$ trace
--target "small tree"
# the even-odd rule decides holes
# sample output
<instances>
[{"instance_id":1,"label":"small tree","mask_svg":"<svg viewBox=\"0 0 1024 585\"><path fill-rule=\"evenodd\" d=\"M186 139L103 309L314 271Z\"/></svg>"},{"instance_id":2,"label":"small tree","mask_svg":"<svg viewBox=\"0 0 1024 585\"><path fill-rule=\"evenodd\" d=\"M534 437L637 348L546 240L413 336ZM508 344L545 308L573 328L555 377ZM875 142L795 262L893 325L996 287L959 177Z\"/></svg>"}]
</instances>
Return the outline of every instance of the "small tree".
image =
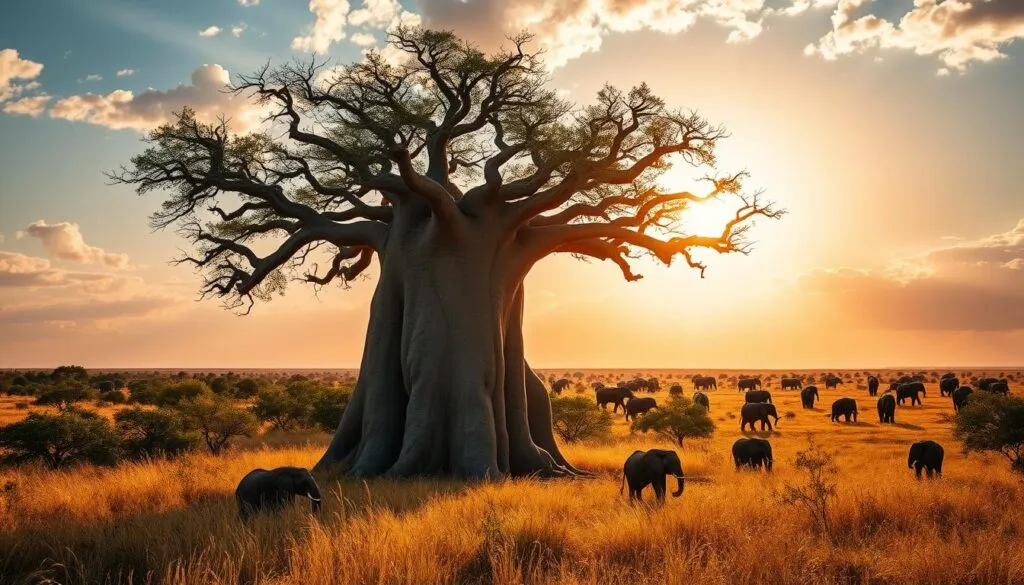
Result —
<instances>
[{"instance_id":1,"label":"small tree","mask_svg":"<svg viewBox=\"0 0 1024 585\"><path fill-rule=\"evenodd\" d=\"M84 382L88 382L89 378L87 371L84 367L73 365L68 366L61 366L54 369L50 376L51 380L72 379Z\"/></svg>"},{"instance_id":2,"label":"small tree","mask_svg":"<svg viewBox=\"0 0 1024 585\"><path fill-rule=\"evenodd\" d=\"M612 416L608 411L598 407L593 400L578 396L576 397L551 397L552 423L554 431L566 442L576 442L587 439L603 438L610 435L612 426Z\"/></svg>"},{"instance_id":3,"label":"small tree","mask_svg":"<svg viewBox=\"0 0 1024 585\"><path fill-rule=\"evenodd\" d=\"M796 453L795 468L807 474L807 482L802 485L785 484L781 493L777 494L779 501L786 505L800 505L806 509L816 529L832 542L834 537L831 527L829 512L830 502L836 498L836 478L838 469L834 461L834 455L815 443L812 436L806 449Z\"/></svg>"},{"instance_id":4,"label":"small tree","mask_svg":"<svg viewBox=\"0 0 1024 585\"><path fill-rule=\"evenodd\" d=\"M235 408L230 400L213 394L196 396L181 403L179 408L190 427L197 430L212 454L217 455L227 446L232 438L240 436L251 436L258 431L258 421L251 412Z\"/></svg>"},{"instance_id":5,"label":"small tree","mask_svg":"<svg viewBox=\"0 0 1024 585\"><path fill-rule=\"evenodd\" d=\"M631 426L631 430L645 432L652 431L667 437L682 447L684 438L709 438L714 434L715 426L706 409L682 396L673 398L668 405L651 411L639 418L635 418Z\"/></svg>"},{"instance_id":6,"label":"small tree","mask_svg":"<svg viewBox=\"0 0 1024 585\"><path fill-rule=\"evenodd\" d=\"M253 406L253 412L260 421L270 423L275 430L290 430L298 426L304 426L308 424L313 407L314 391L306 387L308 383L289 384L285 389L273 387L260 390Z\"/></svg>"},{"instance_id":7,"label":"small tree","mask_svg":"<svg viewBox=\"0 0 1024 585\"><path fill-rule=\"evenodd\" d=\"M146 410L136 407L115 413L116 429L122 440L125 454L134 459L149 457L174 457L184 452L194 450L198 445L198 437L187 428L186 422L180 413L171 409Z\"/></svg>"},{"instance_id":8,"label":"small tree","mask_svg":"<svg viewBox=\"0 0 1024 585\"><path fill-rule=\"evenodd\" d=\"M0 450L7 453L2 457L5 462L14 464L38 460L42 461L51 468L56 469L71 463L88 462L100 465L113 465L121 454L119 440L106 418L86 411L71 409L56 415L36 413L30 414L26 419L0 428Z\"/></svg>"},{"instance_id":9,"label":"small tree","mask_svg":"<svg viewBox=\"0 0 1024 585\"><path fill-rule=\"evenodd\" d=\"M115 389L107 392L103 392L100 396L101 401L113 404L123 404L127 402L127 396L120 390Z\"/></svg>"},{"instance_id":10,"label":"small tree","mask_svg":"<svg viewBox=\"0 0 1024 585\"><path fill-rule=\"evenodd\" d=\"M68 382L62 387L47 390L36 399L36 404L41 405L49 405L56 406L58 410L63 411L69 409L74 403L86 400L91 396L87 388L76 382Z\"/></svg>"},{"instance_id":11,"label":"small tree","mask_svg":"<svg viewBox=\"0 0 1024 585\"><path fill-rule=\"evenodd\" d=\"M161 406L176 406L184 401L194 399L207 394L212 394L210 388L203 382L195 380L187 380L164 387L160 392L156 403Z\"/></svg>"},{"instance_id":12,"label":"small tree","mask_svg":"<svg viewBox=\"0 0 1024 585\"><path fill-rule=\"evenodd\" d=\"M343 388L326 388L314 398L312 406L311 422L324 431L331 432L336 429L351 398L350 392Z\"/></svg>"},{"instance_id":13,"label":"small tree","mask_svg":"<svg viewBox=\"0 0 1024 585\"><path fill-rule=\"evenodd\" d=\"M966 451L996 451L1008 459L1013 470L1024 474L1024 398L1016 396L1005 396L982 392L973 394L967 404L959 410L955 417L954 437L963 441Z\"/></svg>"},{"instance_id":14,"label":"small tree","mask_svg":"<svg viewBox=\"0 0 1024 585\"><path fill-rule=\"evenodd\" d=\"M233 394L238 398L253 398L258 394L260 387L259 383L254 378L245 378L240 380L236 386Z\"/></svg>"}]
</instances>

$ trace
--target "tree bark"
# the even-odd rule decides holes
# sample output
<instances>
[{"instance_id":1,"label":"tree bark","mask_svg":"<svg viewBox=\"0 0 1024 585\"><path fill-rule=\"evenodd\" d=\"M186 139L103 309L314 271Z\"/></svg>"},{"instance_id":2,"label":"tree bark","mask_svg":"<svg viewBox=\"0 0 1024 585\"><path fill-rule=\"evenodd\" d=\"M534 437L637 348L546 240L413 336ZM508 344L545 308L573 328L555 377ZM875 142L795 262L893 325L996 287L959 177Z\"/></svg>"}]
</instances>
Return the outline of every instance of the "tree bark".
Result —
<instances>
[{"instance_id":1,"label":"tree bark","mask_svg":"<svg viewBox=\"0 0 1024 585\"><path fill-rule=\"evenodd\" d=\"M497 241L494 230L485 225L454 238L431 221L397 230L394 224L381 261L381 276L374 295L360 373L351 401L317 469L339 465L350 475L403 477L425 475L479 478L534 475L567 476L582 474L561 455L552 435L550 402L545 387L525 361L522 329L523 301L522 276L516 268L514 243Z\"/></svg>"}]
</instances>

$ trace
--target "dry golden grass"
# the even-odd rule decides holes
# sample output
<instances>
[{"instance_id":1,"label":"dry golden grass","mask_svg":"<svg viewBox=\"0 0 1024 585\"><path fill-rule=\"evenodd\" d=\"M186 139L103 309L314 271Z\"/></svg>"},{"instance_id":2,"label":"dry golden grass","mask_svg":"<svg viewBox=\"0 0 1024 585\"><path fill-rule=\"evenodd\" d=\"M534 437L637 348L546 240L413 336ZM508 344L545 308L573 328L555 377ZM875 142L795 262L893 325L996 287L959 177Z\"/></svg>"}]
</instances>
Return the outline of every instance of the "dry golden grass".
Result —
<instances>
[{"instance_id":1,"label":"dry golden grass","mask_svg":"<svg viewBox=\"0 0 1024 585\"><path fill-rule=\"evenodd\" d=\"M810 583L1003 584L1024 582L1024 485L999 458L962 454L950 434L951 403L930 383L924 407L899 407L896 426L878 425L873 400L862 388L822 391L822 402L815 411L801 411L797 392L781 393L773 383L773 395L784 419L770 438L775 449L776 471L770 475L735 470L728 451L740 433L737 415L743 396L725 387L711 394L711 414L719 427L713 440L689 443L681 451L685 472L705 479L688 483L684 495L661 506L630 506L618 492L622 460L635 449L672 446L653 437L631 436L621 414L616 417L616 440L604 445L569 445L565 452L572 462L597 474L597 479L569 481L516 480L479 484L424 480L360 482L319 477L325 496L324 513L317 520L300 504L276 517L261 517L245 526L238 521L232 495L237 480L251 468L313 464L321 453L326 435L297 446L279 437L271 448L238 449L218 459L202 454L178 461L129 464L112 469L83 468L57 472L29 469L0 471L0 484L14 480L16 488L0 506L0 583L28 583L50 578L59 583L289 584L576 583L799 584ZM773 493L785 484L803 481L793 466L794 453L806 446L809 433L821 444L839 451L838 497L832 508L834 545L814 530L804 511L780 504ZM905 466L908 444L928 437L946 445L943 480L918 482ZM857 397L862 412L859 425L831 424L826 411L838 396Z\"/></svg>"}]
</instances>

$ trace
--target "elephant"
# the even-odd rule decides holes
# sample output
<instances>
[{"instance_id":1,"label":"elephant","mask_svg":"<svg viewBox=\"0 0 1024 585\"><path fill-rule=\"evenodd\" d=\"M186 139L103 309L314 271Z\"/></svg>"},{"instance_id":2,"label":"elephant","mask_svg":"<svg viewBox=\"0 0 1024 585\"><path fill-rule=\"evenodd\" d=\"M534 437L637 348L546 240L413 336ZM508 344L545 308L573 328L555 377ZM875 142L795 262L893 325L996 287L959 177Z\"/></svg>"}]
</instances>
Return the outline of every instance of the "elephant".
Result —
<instances>
[{"instance_id":1,"label":"elephant","mask_svg":"<svg viewBox=\"0 0 1024 585\"><path fill-rule=\"evenodd\" d=\"M1002 381L995 382L989 385L988 390L989 392L998 393L1005 395L1009 395L1009 389L1008 382L1004 380L1000 380Z\"/></svg>"},{"instance_id":2,"label":"elephant","mask_svg":"<svg viewBox=\"0 0 1024 585\"><path fill-rule=\"evenodd\" d=\"M826 375L825 378L825 388L828 389L835 388L839 385L843 384L843 380L837 376L831 375Z\"/></svg>"},{"instance_id":3,"label":"elephant","mask_svg":"<svg viewBox=\"0 0 1024 585\"><path fill-rule=\"evenodd\" d=\"M627 388L621 387L603 387L596 389L596 398L597 404L603 408L608 404L613 404L613 413L617 412L620 407L625 411L625 402L627 398L631 399L635 396L633 392Z\"/></svg>"},{"instance_id":4,"label":"elephant","mask_svg":"<svg viewBox=\"0 0 1024 585\"><path fill-rule=\"evenodd\" d=\"M878 378L872 375L868 377L867 382L868 386L869 396L877 396L879 387L879 382Z\"/></svg>"},{"instance_id":5,"label":"elephant","mask_svg":"<svg viewBox=\"0 0 1024 585\"><path fill-rule=\"evenodd\" d=\"M737 386L738 391L749 390L759 390L762 385L760 378L746 378L738 381Z\"/></svg>"},{"instance_id":6,"label":"elephant","mask_svg":"<svg viewBox=\"0 0 1024 585\"><path fill-rule=\"evenodd\" d=\"M693 402L702 406L709 412L710 410L710 402L708 396L702 392L695 392L692 398Z\"/></svg>"},{"instance_id":7,"label":"elephant","mask_svg":"<svg viewBox=\"0 0 1024 585\"><path fill-rule=\"evenodd\" d=\"M677 479L677 490L672 493L673 497L679 497L684 491L684 479L679 458L676 451L653 449L648 451L636 451L631 454L624 463L622 483L620 487L620 495L628 482L630 500L642 501L642 490L649 485L653 487L657 501L662 504L665 498L666 486L666 476L671 475Z\"/></svg>"},{"instance_id":8,"label":"elephant","mask_svg":"<svg viewBox=\"0 0 1024 585\"><path fill-rule=\"evenodd\" d=\"M660 388L660 381L656 378L652 377L647 380L647 390L650 392L657 392Z\"/></svg>"},{"instance_id":9,"label":"elephant","mask_svg":"<svg viewBox=\"0 0 1024 585\"><path fill-rule=\"evenodd\" d=\"M756 438L740 438L734 444L732 448L732 454L736 468L738 469L742 466L747 466L753 469L758 469L764 466L769 474L772 470L773 460L772 448L768 440Z\"/></svg>"},{"instance_id":10,"label":"elephant","mask_svg":"<svg viewBox=\"0 0 1024 585\"><path fill-rule=\"evenodd\" d=\"M898 389L901 384L898 380L894 382L890 383L889 387L887 391L888 392L894 392Z\"/></svg>"},{"instance_id":11,"label":"elephant","mask_svg":"<svg viewBox=\"0 0 1024 585\"><path fill-rule=\"evenodd\" d=\"M748 391L745 395L745 403L773 403L770 391L760 390L758 391Z\"/></svg>"},{"instance_id":12,"label":"elephant","mask_svg":"<svg viewBox=\"0 0 1024 585\"><path fill-rule=\"evenodd\" d=\"M942 471L942 466L944 455L944 448L939 444L930 440L913 443L909 449L908 462L908 468L914 468L916 477L920 480L922 468L926 470L928 478L932 478L935 472L941 479Z\"/></svg>"},{"instance_id":13,"label":"elephant","mask_svg":"<svg viewBox=\"0 0 1024 585\"><path fill-rule=\"evenodd\" d=\"M969 396L973 393L973 389L968 386L961 386L961 387L953 391L952 396L954 411L957 412L966 404Z\"/></svg>"},{"instance_id":14,"label":"elephant","mask_svg":"<svg viewBox=\"0 0 1024 585\"><path fill-rule=\"evenodd\" d=\"M655 399L651 397L644 397L642 398L632 398L626 402L624 408L626 422L631 419L635 420L637 415L645 413L658 407Z\"/></svg>"},{"instance_id":15,"label":"elephant","mask_svg":"<svg viewBox=\"0 0 1024 585\"><path fill-rule=\"evenodd\" d=\"M940 380L939 387L941 396L951 396L956 389L960 387L959 378L953 377L951 378L944 378Z\"/></svg>"},{"instance_id":16,"label":"elephant","mask_svg":"<svg viewBox=\"0 0 1024 585\"><path fill-rule=\"evenodd\" d=\"M677 384L673 384L669 389L669 394L673 396L681 396L683 393L683 389L681 385Z\"/></svg>"},{"instance_id":17,"label":"elephant","mask_svg":"<svg viewBox=\"0 0 1024 585\"><path fill-rule=\"evenodd\" d=\"M235 495L241 518L245 521L252 515L266 509L276 511L281 509L292 501L295 496L306 497L312 502L312 511L317 514L321 508L321 493L313 477L307 469L298 467L282 467L271 470L259 469L253 470L243 477L236 488Z\"/></svg>"},{"instance_id":18,"label":"elephant","mask_svg":"<svg viewBox=\"0 0 1024 585\"><path fill-rule=\"evenodd\" d=\"M880 423L895 423L896 400L892 394L887 393L878 399L877 406Z\"/></svg>"},{"instance_id":19,"label":"elephant","mask_svg":"<svg viewBox=\"0 0 1024 585\"><path fill-rule=\"evenodd\" d=\"M784 390L791 389L796 390L800 389L802 383L801 379L797 378L781 378L781 389Z\"/></svg>"},{"instance_id":20,"label":"elephant","mask_svg":"<svg viewBox=\"0 0 1024 585\"><path fill-rule=\"evenodd\" d=\"M845 397L835 400L832 405L831 416L832 422L839 422L839 417L842 416L845 418L845 422L849 423L852 417L853 422L857 422L858 418L858 409L856 401L852 398Z\"/></svg>"},{"instance_id":21,"label":"elephant","mask_svg":"<svg viewBox=\"0 0 1024 585\"><path fill-rule=\"evenodd\" d=\"M955 373L951 372L947 372L941 376L940 381L943 380L947 379L956 378L957 377Z\"/></svg>"},{"instance_id":22,"label":"elephant","mask_svg":"<svg viewBox=\"0 0 1024 585\"><path fill-rule=\"evenodd\" d=\"M597 381L598 382L593 382L591 385L592 387L595 391L601 388L605 388L605 384L603 382Z\"/></svg>"},{"instance_id":23,"label":"elephant","mask_svg":"<svg viewBox=\"0 0 1024 585\"><path fill-rule=\"evenodd\" d=\"M815 400L820 400L820 397L817 386L811 385L804 388L801 392L801 402L804 409L813 409L814 407Z\"/></svg>"},{"instance_id":24,"label":"elephant","mask_svg":"<svg viewBox=\"0 0 1024 585\"><path fill-rule=\"evenodd\" d=\"M556 381L552 384L552 390L555 394L559 394L563 391L570 386L571 382L569 379L563 378Z\"/></svg>"},{"instance_id":25,"label":"elephant","mask_svg":"<svg viewBox=\"0 0 1024 585\"><path fill-rule=\"evenodd\" d=\"M979 389L987 391L990 390L990 386L995 383L999 382L999 380L995 378L987 377L979 380L978 379L977 386Z\"/></svg>"},{"instance_id":26,"label":"elephant","mask_svg":"<svg viewBox=\"0 0 1024 585\"><path fill-rule=\"evenodd\" d=\"M741 433L748 423L751 431L755 431L754 423L760 420L762 432L767 427L768 430L773 430L773 425L769 420L769 416L774 417L776 426L778 424L779 418L775 404L759 403L749 403L743 405L741 409Z\"/></svg>"},{"instance_id":27,"label":"elephant","mask_svg":"<svg viewBox=\"0 0 1024 585\"><path fill-rule=\"evenodd\" d=\"M896 389L896 402L902 406L908 398L911 400L911 405L918 405L922 404L919 394L927 396L923 383L919 382L910 382L912 383L902 384Z\"/></svg>"},{"instance_id":28,"label":"elephant","mask_svg":"<svg viewBox=\"0 0 1024 585\"><path fill-rule=\"evenodd\" d=\"M712 376L696 376L692 379L694 387L694 390L698 391L703 390L717 390L717 379Z\"/></svg>"},{"instance_id":29,"label":"elephant","mask_svg":"<svg viewBox=\"0 0 1024 585\"><path fill-rule=\"evenodd\" d=\"M905 384L910 383L915 381L913 377L908 375L904 375L895 381L899 384Z\"/></svg>"}]
</instances>

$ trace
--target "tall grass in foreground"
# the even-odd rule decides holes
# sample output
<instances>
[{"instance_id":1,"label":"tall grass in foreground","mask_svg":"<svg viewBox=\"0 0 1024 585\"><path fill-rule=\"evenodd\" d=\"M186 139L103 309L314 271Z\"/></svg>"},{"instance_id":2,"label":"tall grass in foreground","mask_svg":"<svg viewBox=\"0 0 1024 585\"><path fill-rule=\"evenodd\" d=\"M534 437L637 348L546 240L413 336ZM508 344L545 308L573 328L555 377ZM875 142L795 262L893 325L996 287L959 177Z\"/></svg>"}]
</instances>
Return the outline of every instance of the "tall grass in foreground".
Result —
<instances>
[{"instance_id":1,"label":"tall grass in foreground","mask_svg":"<svg viewBox=\"0 0 1024 585\"><path fill-rule=\"evenodd\" d=\"M949 435L948 399L928 398L924 407L899 409L897 426L877 426L868 400L855 390L829 392L823 408L837 395L854 395L862 402L860 425L832 425L823 410L801 411L795 394L774 392L781 413L794 412L771 437L777 461L773 475L735 471L728 450L740 433L734 414L743 398L725 390L712 394L712 415L719 427L714 440L687 442L681 453L686 474L703 478L688 482L683 496L661 507L629 505L618 489L622 462L634 448L675 447L650 437L630 436L621 416L616 418L616 440L602 445L569 445L566 450L571 461L598 474L594 480L562 481L517 480L478 484L425 480L356 482L319 477L325 498L323 515L314 519L300 503L277 517L260 517L244 526L238 520L232 493L238 479L252 468L312 464L322 452L323 444L291 445L282 440L272 448L237 450L219 458L201 454L173 462L160 461L53 472L40 469L0 470L0 488L9 480L16 485L0 504L0 582L15 584L52 580L59 583L282 584L578 583L797 584L823 583L1024 584L1024 485L996 457L963 456ZM829 539L818 533L804 510L782 504L777 495L784 485L805 481L792 464L795 453L806 446L808 432L838 455L838 495L832 506ZM906 467L906 446L925 437L946 444L945 479L919 482Z\"/></svg>"}]
</instances>

